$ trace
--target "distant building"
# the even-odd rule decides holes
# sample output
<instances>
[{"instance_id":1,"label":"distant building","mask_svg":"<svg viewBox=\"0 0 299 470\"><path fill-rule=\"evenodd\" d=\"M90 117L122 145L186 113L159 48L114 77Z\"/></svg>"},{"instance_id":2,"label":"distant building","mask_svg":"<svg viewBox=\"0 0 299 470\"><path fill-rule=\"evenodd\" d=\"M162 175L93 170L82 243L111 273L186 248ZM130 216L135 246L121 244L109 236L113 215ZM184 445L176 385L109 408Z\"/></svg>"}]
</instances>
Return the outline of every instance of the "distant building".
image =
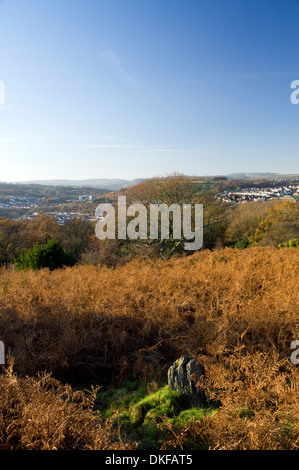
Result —
<instances>
[{"instance_id":1,"label":"distant building","mask_svg":"<svg viewBox=\"0 0 299 470\"><path fill-rule=\"evenodd\" d=\"M82 195L80 196L79 197L79 201L92 201L92 195Z\"/></svg>"}]
</instances>

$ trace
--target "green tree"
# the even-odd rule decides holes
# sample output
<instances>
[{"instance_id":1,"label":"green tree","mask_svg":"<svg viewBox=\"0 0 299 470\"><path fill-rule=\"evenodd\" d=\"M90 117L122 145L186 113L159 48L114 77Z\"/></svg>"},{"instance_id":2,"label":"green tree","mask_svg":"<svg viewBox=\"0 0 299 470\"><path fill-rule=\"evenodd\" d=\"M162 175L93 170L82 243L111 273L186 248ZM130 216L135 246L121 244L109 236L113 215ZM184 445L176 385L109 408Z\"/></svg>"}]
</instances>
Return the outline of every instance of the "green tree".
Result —
<instances>
[{"instance_id":1,"label":"green tree","mask_svg":"<svg viewBox=\"0 0 299 470\"><path fill-rule=\"evenodd\" d=\"M65 250L59 242L54 239L50 239L46 244L40 245L38 241L33 247L25 252L23 251L14 259L14 263L18 269L35 269L48 268L52 270L66 266L70 266L74 265L75 261L73 254L69 251Z\"/></svg>"},{"instance_id":2,"label":"green tree","mask_svg":"<svg viewBox=\"0 0 299 470\"><path fill-rule=\"evenodd\" d=\"M299 238L295 239L294 239L287 241L289 242L282 243L277 246L280 248L292 248L299 247Z\"/></svg>"}]
</instances>

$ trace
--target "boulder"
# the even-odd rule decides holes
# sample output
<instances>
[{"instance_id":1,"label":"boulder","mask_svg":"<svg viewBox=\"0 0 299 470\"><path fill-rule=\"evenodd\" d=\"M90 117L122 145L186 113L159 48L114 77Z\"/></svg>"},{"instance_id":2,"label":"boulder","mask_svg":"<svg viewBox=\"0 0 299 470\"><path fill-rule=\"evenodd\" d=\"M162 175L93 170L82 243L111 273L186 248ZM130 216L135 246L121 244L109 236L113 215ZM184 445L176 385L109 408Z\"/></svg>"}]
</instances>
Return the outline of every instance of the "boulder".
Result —
<instances>
[{"instance_id":1,"label":"boulder","mask_svg":"<svg viewBox=\"0 0 299 470\"><path fill-rule=\"evenodd\" d=\"M203 365L197 363L197 359L187 356L182 356L168 369L168 385L171 390L175 390L187 397L192 405L202 405L205 403L206 397L204 392L198 385L199 380L204 378L204 369Z\"/></svg>"}]
</instances>

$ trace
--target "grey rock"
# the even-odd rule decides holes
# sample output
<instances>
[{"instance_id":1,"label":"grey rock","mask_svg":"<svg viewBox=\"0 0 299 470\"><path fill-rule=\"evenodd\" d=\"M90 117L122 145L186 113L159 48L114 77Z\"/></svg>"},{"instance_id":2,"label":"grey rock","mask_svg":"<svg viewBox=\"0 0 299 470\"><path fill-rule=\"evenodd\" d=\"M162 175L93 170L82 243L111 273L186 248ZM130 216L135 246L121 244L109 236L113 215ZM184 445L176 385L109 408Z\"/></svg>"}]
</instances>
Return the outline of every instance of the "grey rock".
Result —
<instances>
[{"instance_id":1,"label":"grey rock","mask_svg":"<svg viewBox=\"0 0 299 470\"><path fill-rule=\"evenodd\" d=\"M204 391L198 386L198 381L204 379L204 369L203 365L197 363L197 359L186 356L182 356L168 369L168 385L171 390L175 390L184 395L188 398L192 405L204 405L206 398Z\"/></svg>"}]
</instances>

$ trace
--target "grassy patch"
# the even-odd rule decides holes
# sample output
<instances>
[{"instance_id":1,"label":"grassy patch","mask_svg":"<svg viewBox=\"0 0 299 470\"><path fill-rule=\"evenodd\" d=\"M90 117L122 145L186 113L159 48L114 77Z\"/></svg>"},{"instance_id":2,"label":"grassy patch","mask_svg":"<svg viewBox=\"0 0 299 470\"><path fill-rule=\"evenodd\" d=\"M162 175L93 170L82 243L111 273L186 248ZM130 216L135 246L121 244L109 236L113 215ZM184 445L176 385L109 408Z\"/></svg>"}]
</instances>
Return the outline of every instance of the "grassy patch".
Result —
<instances>
[{"instance_id":1,"label":"grassy patch","mask_svg":"<svg viewBox=\"0 0 299 470\"><path fill-rule=\"evenodd\" d=\"M167 385L162 386L155 391L151 393L148 388L143 384L139 385L132 382L124 382L120 388L116 389L108 389L99 392L97 403L102 412L102 416L107 419L116 414L115 424L120 424L127 438L138 442L138 449L160 449L162 444L169 438L169 428L179 428L185 426L188 422L201 420L207 414L216 413L211 408L191 407L186 397L175 391L170 390ZM201 443L198 443L198 447L201 447Z\"/></svg>"}]
</instances>

